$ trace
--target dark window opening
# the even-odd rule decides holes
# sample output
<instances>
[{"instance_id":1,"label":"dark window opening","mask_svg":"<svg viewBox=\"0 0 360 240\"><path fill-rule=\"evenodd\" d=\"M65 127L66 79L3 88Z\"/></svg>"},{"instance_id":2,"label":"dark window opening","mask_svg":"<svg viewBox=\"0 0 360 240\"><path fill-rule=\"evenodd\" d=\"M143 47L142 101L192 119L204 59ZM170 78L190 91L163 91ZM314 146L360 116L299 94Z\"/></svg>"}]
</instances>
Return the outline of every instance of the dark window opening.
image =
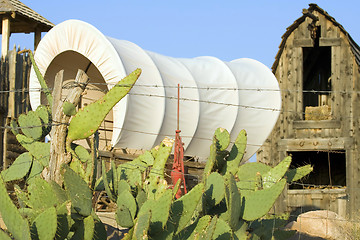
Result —
<instances>
[{"instance_id":1,"label":"dark window opening","mask_svg":"<svg viewBox=\"0 0 360 240\"><path fill-rule=\"evenodd\" d=\"M319 26L317 37L314 41L314 47L302 47L303 53L303 107L304 113L306 107L310 106L314 107L327 105L331 107L330 101L331 81L331 47L320 47L319 44L320 30Z\"/></svg>"},{"instance_id":2,"label":"dark window opening","mask_svg":"<svg viewBox=\"0 0 360 240\"><path fill-rule=\"evenodd\" d=\"M345 151L336 151L332 152L324 151L310 151L288 152L289 155L292 155L292 161L291 168L294 168L310 164L313 166L313 171L307 176L296 183L289 186L290 189L303 189L316 187L320 188L327 187L342 187L346 186L346 162Z\"/></svg>"}]
</instances>

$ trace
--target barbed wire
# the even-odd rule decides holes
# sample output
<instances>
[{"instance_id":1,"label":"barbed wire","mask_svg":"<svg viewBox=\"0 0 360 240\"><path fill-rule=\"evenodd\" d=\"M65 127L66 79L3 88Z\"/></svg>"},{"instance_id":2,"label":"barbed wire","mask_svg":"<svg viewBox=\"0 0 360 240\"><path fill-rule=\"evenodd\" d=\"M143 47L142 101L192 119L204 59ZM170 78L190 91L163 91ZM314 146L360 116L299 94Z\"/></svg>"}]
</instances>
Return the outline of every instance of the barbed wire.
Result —
<instances>
[{"instance_id":1,"label":"barbed wire","mask_svg":"<svg viewBox=\"0 0 360 240\"><path fill-rule=\"evenodd\" d=\"M180 85L180 89L187 89L204 90L211 91L209 90L232 91L240 91L263 92L274 92L291 93L295 92L296 93L303 92L301 93L326 94L337 93L344 94L355 93L360 94L360 91L338 90L322 90L286 89L258 88L260 87L250 88L245 88L223 87L217 87L207 86L203 87L195 86L188 86ZM179 86L164 85L134 84L132 88L150 88L177 89ZM42 92L46 90L41 88L18 88L20 89L0 90L0 95L1 93L22 92ZM118 84L104 83L90 82L86 85L92 85L107 86L112 87L116 85L119 87L128 87L132 85L128 85ZM65 89L70 89L79 86L79 83L68 83L61 88ZM94 90L106 92L109 90L107 89L103 89L91 87L85 87L90 90ZM46 89L48 90L54 89L50 87ZM84 83L80 85L85 85Z\"/></svg>"},{"instance_id":2,"label":"barbed wire","mask_svg":"<svg viewBox=\"0 0 360 240\"><path fill-rule=\"evenodd\" d=\"M303 115L307 114L305 111L287 110L268 107L258 106L247 105L231 103L221 102L206 100L187 98L180 97L180 101L189 101L210 104L222 105L228 107L235 107L247 109L270 111L283 113L287 113L299 115ZM129 95L140 96L149 97L164 98L173 100L177 100L177 97L173 96L168 96L152 94L144 93L134 93L130 92L128 93ZM324 117L324 114L319 112L312 112L308 114L315 118L318 116ZM100 89L87 87L86 89L89 90L94 90L103 92L107 92ZM353 117L349 116L350 117L344 116L339 117L342 119L350 119ZM97 99L94 99L83 96L84 99L95 101ZM333 118L333 115L331 113L326 115L326 117L331 118ZM39 89L35 90L33 91L39 91Z\"/></svg>"}]
</instances>

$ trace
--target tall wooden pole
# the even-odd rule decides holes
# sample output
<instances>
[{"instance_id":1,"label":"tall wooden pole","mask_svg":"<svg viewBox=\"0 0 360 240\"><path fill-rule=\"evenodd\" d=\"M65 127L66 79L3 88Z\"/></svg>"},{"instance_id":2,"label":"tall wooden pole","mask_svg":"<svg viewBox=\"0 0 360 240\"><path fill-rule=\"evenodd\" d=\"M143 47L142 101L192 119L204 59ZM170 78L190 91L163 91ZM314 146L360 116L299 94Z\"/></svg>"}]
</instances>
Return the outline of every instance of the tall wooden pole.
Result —
<instances>
[{"instance_id":1,"label":"tall wooden pole","mask_svg":"<svg viewBox=\"0 0 360 240\"><path fill-rule=\"evenodd\" d=\"M6 16L4 16L2 20L2 40L1 55L3 59L7 54L9 49L10 27L10 18Z\"/></svg>"},{"instance_id":2,"label":"tall wooden pole","mask_svg":"<svg viewBox=\"0 0 360 240\"><path fill-rule=\"evenodd\" d=\"M35 29L34 38L34 51L36 50L39 43L41 39L41 30L38 28Z\"/></svg>"}]
</instances>

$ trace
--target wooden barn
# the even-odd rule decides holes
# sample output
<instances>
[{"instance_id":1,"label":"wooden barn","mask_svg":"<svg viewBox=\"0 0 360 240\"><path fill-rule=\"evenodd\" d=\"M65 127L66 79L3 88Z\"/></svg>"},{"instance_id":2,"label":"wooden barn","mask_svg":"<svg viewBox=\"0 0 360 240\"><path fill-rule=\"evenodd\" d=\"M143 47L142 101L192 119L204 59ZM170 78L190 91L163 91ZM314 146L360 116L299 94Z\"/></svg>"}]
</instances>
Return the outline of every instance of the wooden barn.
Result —
<instances>
[{"instance_id":1,"label":"wooden barn","mask_svg":"<svg viewBox=\"0 0 360 240\"><path fill-rule=\"evenodd\" d=\"M277 210L286 211L302 211L320 209L327 209L336 212L345 217L354 218L358 215L360 206L360 158L359 151L360 133L359 129L360 125L360 48L354 41L344 27L325 11L315 4L310 4L308 9L303 10L303 15L287 28L283 36L272 70L279 82L282 98L282 110L277 123L268 139L258 152L257 157L258 161L268 164L274 165L288 155L292 155L294 167L310 163L315 168L312 174L300 183L290 185L281 200Z\"/></svg>"}]
</instances>

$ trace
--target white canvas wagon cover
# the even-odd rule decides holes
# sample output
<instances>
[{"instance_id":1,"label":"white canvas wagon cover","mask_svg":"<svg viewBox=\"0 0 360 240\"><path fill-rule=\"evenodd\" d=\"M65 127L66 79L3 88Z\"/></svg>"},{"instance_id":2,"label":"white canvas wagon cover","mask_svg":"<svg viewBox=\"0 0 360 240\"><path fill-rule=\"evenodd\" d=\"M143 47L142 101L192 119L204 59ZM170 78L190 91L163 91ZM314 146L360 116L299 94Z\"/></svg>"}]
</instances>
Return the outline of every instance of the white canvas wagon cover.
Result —
<instances>
[{"instance_id":1,"label":"white canvas wagon cover","mask_svg":"<svg viewBox=\"0 0 360 240\"><path fill-rule=\"evenodd\" d=\"M212 136L216 128L221 127L226 128L230 133L233 142L241 129L246 129L248 136L248 143L245 158L250 158L265 141L277 120L281 106L281 98L278 83L271 71L263 64L255 60L243 58L225 62L213 57L204 56L190 59L169 57L145 50L130 41L119 40L104 36L100 31L90 24L77 20L68 20L56 26L46 34L37 47L35 58L41 72L51 88L56 73L64 68L64 92L66 92L66 86L74 80L78 69L85 70L90 79L89 88L83 97L82 106L99 98L110 88L128 74L137 68L142 68L142 73L136 84L127 96L117 104L105 120L100 132L100 139L105 141L104 148L107 144L117 148L148 149L159 144L165 136L174 136L176 128L177 104L177 84L181 85L180 98L180 127L186 155L204 158L208 157ZM30 95L31 106L34 110L44 99L40 91L31 90ZM35 74L31 69L30 84L30 89L41 89Z\"/></svg>"}]
</instances>

